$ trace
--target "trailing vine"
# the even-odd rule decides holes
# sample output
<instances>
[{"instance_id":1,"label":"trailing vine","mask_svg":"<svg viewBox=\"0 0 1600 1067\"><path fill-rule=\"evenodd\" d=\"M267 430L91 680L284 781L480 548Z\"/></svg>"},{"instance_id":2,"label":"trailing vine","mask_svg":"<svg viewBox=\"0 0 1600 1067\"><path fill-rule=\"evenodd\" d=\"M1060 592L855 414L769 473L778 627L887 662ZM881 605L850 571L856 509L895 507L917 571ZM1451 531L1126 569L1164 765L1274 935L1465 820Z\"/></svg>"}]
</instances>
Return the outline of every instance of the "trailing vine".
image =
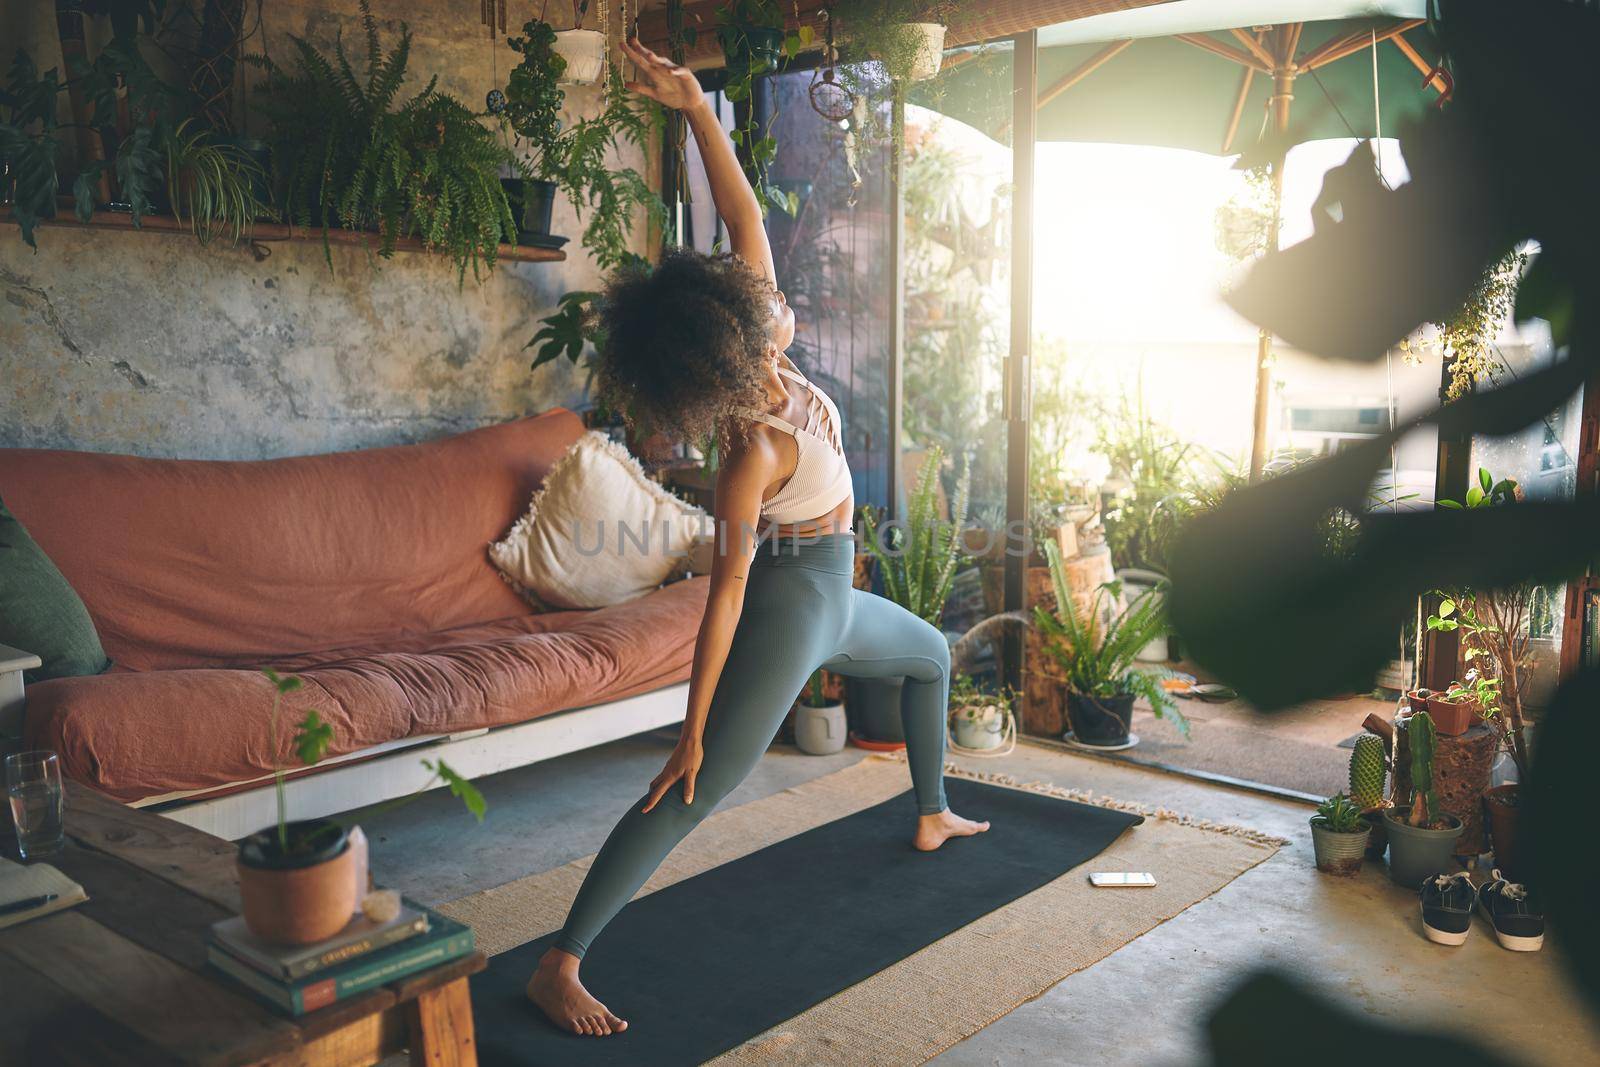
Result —
<instances>
[{"instance_id":1,"label":"trailing vine","mask_svg":"<svg viewBox=\"0 0 1600 1067\"><path fill-rule=\"evenodd\" d=\"M1431 345L1439 352L1449 371L1450 381L1446 388L1446 398L1453 401L1472 391L1478 383L1495 381L1500 369L1493 347L1493 341L1501 326L1513 314L1518 286L1528 261L1527 252L1514 249L1486 268L1457 313L1448 320L1434 323L1438 333ZM1409 361L1420 361L1420 354L1407 338L1400 343L1401 350Z\"/></svg>"}]
</instances>

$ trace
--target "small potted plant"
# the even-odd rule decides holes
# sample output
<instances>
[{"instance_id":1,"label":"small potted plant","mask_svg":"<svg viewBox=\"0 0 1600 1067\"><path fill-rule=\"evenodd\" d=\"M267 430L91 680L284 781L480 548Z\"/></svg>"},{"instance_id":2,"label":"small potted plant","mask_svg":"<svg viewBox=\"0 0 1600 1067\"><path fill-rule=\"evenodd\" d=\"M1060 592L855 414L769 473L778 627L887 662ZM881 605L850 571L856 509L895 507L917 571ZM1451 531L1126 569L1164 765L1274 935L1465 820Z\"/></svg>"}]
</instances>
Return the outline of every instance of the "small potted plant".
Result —
<instances>
[{"instance_id":1,"label":"small potted plant","mask_svg":"<svg viewBox=\"0 0 1600 1067\"><path fill-rule=\"evenodd\" d=\"M358 906L357 859L347 827L333 819L287 820L286 771L279 759L282 697L301 688L301 678L262 671L273 687L268 736L273 750L277 824L241 839L236 860L243 917L251 933L273 944L312 944L333 936L348 923ZM295 728L294 750L302 765L311 766L322 759L333 737L332 728L311 708ZM438 780L443 780L481 822L486 807L479 790L441 761L422 761ZM379 810L387 810L412 798L404 797Z\"/></svg>"},{"instance_id":2,"label":"small potted plant","mask_svg":"<svg viewBox=\"0 0 1600 1067\"><path fill-rule=\"evenodd\" d=\"M1072 740L1095 747L1128 747L1134 699L1144 697L1158 717L1171 719L1183 735L1188 736L1188 723L1159 681L1166 671L1135 668L1137 653L1167 629L1162 603L1153 588L1140 596L1119 613L1113 608L1120 595L1120 583L1112 582L1099 586L1086 610L1080 610L1065 581L1059 551L1053 542L1044 545L1057 605L1054 612L1035 606L1035 623L1044 638L1044 647L1063 672L1067 688L1067 708Z\"/></svg>"},{"instance_id":3,"label":"small potted plant","mask_svg":"<svg viewBox=\"0 0 1600 1067\"><path fill-rule=\"evenodd\" d=\"M828 697L825 692L824 673L819 669L813 673L794 708L794 729L795 743L803 752L813 755L829 755L841 751L846 741L848 729L843 704Z\"/></svg>"},{"instance_id":4,"label":"small potted plant","mask_svg":"<svg viewBox=\"0 0 1600 1067\"><path fill-rule=\"evenodd\" d=\"M731 0L716 11L718 38L723 48L725 63L731 76L758 76L776 71L785 55L785 23L783 7L777 0Z\"/></svg>"},{"instance_id":5,"label":"small potted plant","mask_svg":"<svg viewBox=\"0 0 1600 1067\"><path fill-rule=\"evenodd\" d=\"M1008 692L984 693L967 674L954 679L949 698L952 745L960 750L990 753L1015 740L1015 725L1012 694Z\"/></svg>"},{"instance_id":6,"label":"small potted plant","mask_svg":"<svg viewBox=\"0 0 1600 1067\"><path fill-rule=\"evenodd\" d=\"M581 28L589 5L588 0L573 0L573 29L555 32L551 46L554 52L562 61L562 69L556 74L559 80L578 85L593 85L599 82L606 66L607 39L600 31Z\"/></svg>"},{"instance_id":7,"label":"small potted plant","mask_svg":"<svg viewBox=\"0 0 1600 1067\"><path fill-rule=\"evenodd\" d=\"M1458 736L1466 732L1477 718L1477 703L1475 691L1454 681L1444 693L1432 693L1427 699L1427 710L1438 733L1448 736Z\"/></svg>"},{"instance_id":8,"label":"small potted plant","mask_svg":"<svg viewBox=\"0 0 1600 1067\"><path fill-rule=\"evenodd\" d=\"M1383 740L1378 736L1368 733L1356 738L1349 765L1349 795L1372 831L1367 841L1367 855L1375 859L1382 856L1386 848L1386 837L1384 833L1383 812L1388 806L1384 796L1384 789L1387 776L1387 756Z\"/></svg>"},{"instance_id":9,"label":"small potted plant","mask_svg":"<svg viewBox=\"0 0 1600 1067\"><path fill-rule=\"evenodd\" d=\"M1385 814L1385 827L1390 856L1389 874L1392 880L1413 889L1418 888L1424 879L1452 869L1454 843L1463 831L1462 821L1440 809L1433 789L1433 762L1436 732L1430 713L1422 710L1411 715L1405 725L1410 758L1411 794L1409 807L1390 808Z\"/></svg>"},{"instance_id":10,"label":"small potted plant","mask_svg":"<svg viewBox=\"0 0 1600 1067\"><path fill-rule=\"evenodd\" d=\"M504 95L503 121L516 135L517 145L531 150L532 158L516 157L513 167L517 176L500 180L516 223L519 244L538 244L541 237L548 238L557 186L555 182L537 176L538 165L557 142L561 131L559 115L565 95L558 84L567 68L567 59L555 48L559 36L549 24L535 18L524 24L522 36L508 38L507 45L522 56L522 61L510 70Z\"/></svg>"},{"instance_id":11,"label":"small potted plant","mask_svg":"<svg viewBox=\"0 0 1600 1067\"><path fill-rule=\"evenodd\" d=\"M1434 695L1434 691L1426 687L1420 687L1406 693L1408 710L1413 713L1428 710L1428 701Z\"/></svg>"},{"instance_id":12,"label":"small potted plant","mask_svg":"<svg viewBox=\"0 0 1600 1067\"><path fill-rule=\"evenodd\" d=\"M961 6L958 0L844 0L834 12L842 27L847 44L845 54L848 62L877 61L891 80L914 82L931 79L941 72L947 23Z\"/></svg>"},{"instance_id":13,"label":"small potted plant","mask_svg":"<svg viewBox=\"0 0 1600 1067\"><path fill-rule=\"evenodd\" d=\"M1359 807L1341 792L1325 800L1310 819L1316 866L1325 873L1349 877L1359 873L1369 838L1370 828Z\"/></svg>"}]
</instances>

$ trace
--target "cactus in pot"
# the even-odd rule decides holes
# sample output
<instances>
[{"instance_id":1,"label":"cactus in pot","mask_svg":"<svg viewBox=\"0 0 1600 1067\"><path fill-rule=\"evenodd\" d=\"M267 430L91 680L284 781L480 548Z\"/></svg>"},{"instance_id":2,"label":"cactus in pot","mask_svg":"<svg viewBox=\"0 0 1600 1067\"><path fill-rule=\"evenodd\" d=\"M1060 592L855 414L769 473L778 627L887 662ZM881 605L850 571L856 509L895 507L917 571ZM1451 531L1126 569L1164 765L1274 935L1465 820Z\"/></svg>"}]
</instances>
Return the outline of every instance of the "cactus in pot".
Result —
<instances>
[{"instance_id":1,"label":"cactus in pot","mask_svg":"<svg viewBox=\"0 0 1600 1067\"><path fill-rule=\"evenodd\" d=\"M1371 830L1367 844L1367 854L1370 858L1379 859L1386 851L1387 843L1382 812L1388 806L1384 793L1387 776L1387 752L1383 739L1373 734L1364 734L1356 739L1349 764L1349 790L1351 799L1362 812L1364 818Z\"/></svg>"},{"instance_id":2,"label":"cactus in pot","mask_svg":"<svg viewBox=\"0 0 1600 1067\"><path fill-rule=\"evenodd\" d=\"M1381 806L1383 802L1383 792L1387 773L1386 758L1382 739L1372 734L1364 734L1356 739L1349 766L1349 794L1352 801L1364 812Z\"/></svg>"},{"instance_id":3,"label":"cactus in pot","mask_svg":"<svg viewBox=\"0 0 1600 1067\"><path fill-rule=\"evenodd\" d=\"M1453 871L1453 846L1464 828L1460 820L1440 810L1433 785L1433 764L1437 734L1429 712L1423 711L1412 714L1406 723L1407 745L1410 755L1412 799L1409 811L1392 810L1386 813L1385 827L1390 854L1390 877L1398 883L1416 889L1426 878Z\"/></svg>"}]
</instances>

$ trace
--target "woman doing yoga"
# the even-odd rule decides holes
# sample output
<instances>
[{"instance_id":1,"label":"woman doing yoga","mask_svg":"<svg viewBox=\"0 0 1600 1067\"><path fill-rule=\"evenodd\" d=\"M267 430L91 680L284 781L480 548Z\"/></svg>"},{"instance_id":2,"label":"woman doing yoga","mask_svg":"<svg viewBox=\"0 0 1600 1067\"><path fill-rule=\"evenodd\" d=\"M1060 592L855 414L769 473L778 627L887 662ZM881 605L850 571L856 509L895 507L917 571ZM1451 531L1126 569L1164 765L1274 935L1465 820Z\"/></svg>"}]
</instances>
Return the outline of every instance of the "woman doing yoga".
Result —
<instances>
[{"instance_id":1,"label":"woman doing yoga","mask_svg":"<svg viewBox=\"0 0 1600 1067\"><path fill-rule=\"evenodd\" d=\"M949 667L948 645L939 630L888 600L852 588L854 503L836 406L782 354L794 337L794 316L775 284L773 260L757 202L723 129L692 75L630 40L623 47L639 71L630 88L685 114L695 137L733 254L668 253L654 270L624 270L610 281L601 306L605 336L598 376L600 387L616 406L689 440L717 433L723 449L715 496L718 543L692 665L686 720L666 766L611 833L584 880L558 941L540 960L527 995L556 1024L579 1034L601 1036L625 1030L626 1021L591 995L579 981L580 961L594 939L672 850L755 767L807 679L819 667L854 677L904 677L902 716L918 813L911 844L928 852L952 837L984 832L989 824L959 818L946 807L942 778Z\"/></svg>"}]
</instances>

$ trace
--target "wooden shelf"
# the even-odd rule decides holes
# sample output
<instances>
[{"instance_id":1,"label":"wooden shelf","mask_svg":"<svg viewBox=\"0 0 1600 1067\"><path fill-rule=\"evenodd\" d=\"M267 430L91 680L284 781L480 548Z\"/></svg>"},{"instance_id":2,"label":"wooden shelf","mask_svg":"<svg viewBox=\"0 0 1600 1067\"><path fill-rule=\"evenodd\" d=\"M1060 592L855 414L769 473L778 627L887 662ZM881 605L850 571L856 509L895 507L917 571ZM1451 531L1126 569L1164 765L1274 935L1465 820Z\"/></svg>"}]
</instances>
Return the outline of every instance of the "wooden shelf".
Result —
<instances>
[{"instance_id":1,"label":"wooden shelf","mask_svg":"<svg viewBox=\"0 0 1600 1067\"><path fill-rule=\"evenodd\" d=\"M88 223L77 221L69 203L59 208L56 218L40 221L39 226L132 231L194 238L187 223L167 215L146 215L136 229L130 215L98 210ZM260 222L239 243L254 246L267 246L282 242L321 243L324 234L318 229L308 230L286 224ZM560 262L566 259L566 251L517 245L500 244L497 262ZM367 246L376 252L378 247L378 234L372 232L336 229L327 231L329 244ZM427 252L419 238L407 237L397 240L396 252ZM0 213L0 222L16 224L8 208ZM225 244L227 238L217 238Z\"/></svg>"}]
</instances>

